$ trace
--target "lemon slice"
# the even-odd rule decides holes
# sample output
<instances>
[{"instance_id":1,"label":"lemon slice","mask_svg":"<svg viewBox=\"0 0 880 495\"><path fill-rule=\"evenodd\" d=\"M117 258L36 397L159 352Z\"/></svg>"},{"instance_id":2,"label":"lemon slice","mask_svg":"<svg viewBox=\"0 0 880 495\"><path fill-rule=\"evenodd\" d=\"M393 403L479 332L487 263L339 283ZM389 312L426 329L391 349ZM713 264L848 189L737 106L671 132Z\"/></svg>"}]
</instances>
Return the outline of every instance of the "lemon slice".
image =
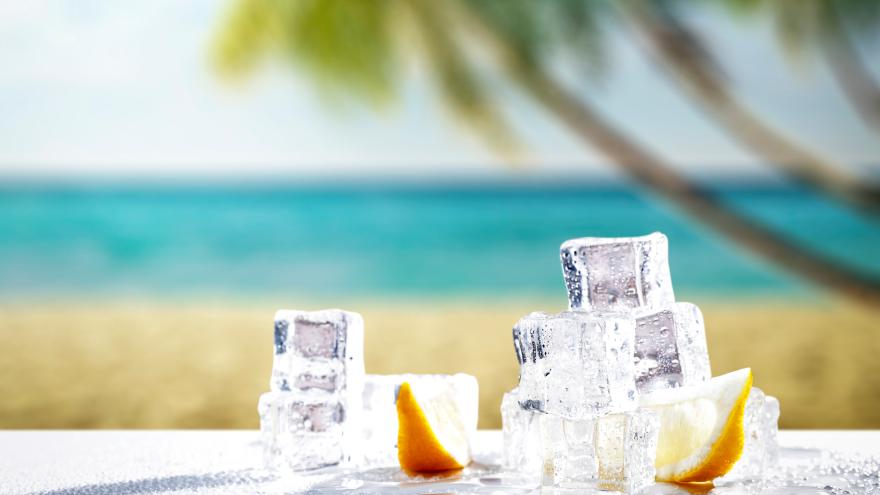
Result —
<instances>
[{"instance_id":1,"label":"lemon slice","mask_svg":"<svg viewBox=\"0 0 880 495\"><path fill-rule=\"evenodd\" d=\"M751 370L747 368L716 377L698 386L658 391L641 397L640 405L658 412L660 424L656 462L656 477L658 481L683 482L706 482L727 473L741 456L744 443L743 416L745 406L753 380Z\"/></svg>"},{"instance_id":2,"label":"lemon slice","mask_svg":"<svg viewBox=\"0 0 880 495\"><path fill-rule=\"evenodd\" d=\"M471 460L469 439L466 428L452 389L446 386L424 387L415 390L407 381L401 385L397 398L398 430L398 457L401 468L411 472L435 472L464 468Z\"/></svg>"}]
</instances>

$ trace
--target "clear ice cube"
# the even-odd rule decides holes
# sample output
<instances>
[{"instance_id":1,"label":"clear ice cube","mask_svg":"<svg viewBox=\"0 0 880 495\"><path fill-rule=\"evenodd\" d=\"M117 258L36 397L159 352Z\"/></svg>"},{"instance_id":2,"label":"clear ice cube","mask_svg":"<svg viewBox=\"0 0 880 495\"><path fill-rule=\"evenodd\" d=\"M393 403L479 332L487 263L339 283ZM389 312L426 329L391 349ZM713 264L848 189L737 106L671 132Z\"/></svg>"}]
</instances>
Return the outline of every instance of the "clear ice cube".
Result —
<instances>
[{"instance_id":1,"label":"clear ice cube","mask_svg":"<svg viewBox=\"0 0 880 495\"><path fill-rule=\"evenodd\" d=\"M697 306L683 302L667 306L658 311L654 310L642 311L635 314L636 321L635 332L635 353L634 357L637 389L641 393L646 393L659 389L693 385L706 381L712 377L702 314Z\"/></svg>"},{"instance_id":2,"label":"clear ice cube","mask_svg":"<svg viewBox=\"0 0 880 495\"><path fill-rule=\"evenodd\" d=\"M779 449L777 441L779 410L779 403L777 399L766 395L760 388L752 387L744 410L743 423L745 438L743 454L731 470L720 481L742 480L747 479L753 480L762 478L768 469L772 469L778 464Z\"/></svg>"},{"instance_id":3,"label":"clear ice cube","mask_svg":"<svg viewBox=\"0 0 880 495\"><path fill-rule=\"evenodd\" d=\"M539 419L542 413L524 408L520 405L518 390L514 389L504 394L502 401L501 408L503 443L503 466L507 469L513 470L521 474L538 476L541 470L542 462Z\"/></svg>"},{"instance_id":4,"label":"clear ice cube","mask_svg":"<svg viewBox=\"0 0 880 495\"><path fill-rule=\"evenodd\" d=\"M269 388L278 395L265 395L260 404L261 423L287 425L282 428L279 439L272 439L265 435L267 450L294 459L286 463L289 469L302 466L328 465L318 463L311 457L312 443L322 450L324 462L333 459L347 465L360 463L363 451L362 440L362 400L364 375L363 350L363 320L359 314L335 309L310 312L294 310L281 310L276 313L275 320L273 369ZM290 434L281 434L291 429L297 421L312 421L298 412L295 406L270 408L269 404L279 401L284 404L309 403L336 403L340 412L339 429L341 454L337 456L327 445L328 435L305 435L295 441L303 443L303 454L272 446L284 445ZM268 431L276 431L278 427L272 426ZM296 462L302 456L307 462ZM265 422L277 418L275 424Z\"/></svg>"},{"instance_id":5,"label":"clear ice cube","mask_svg":"<svg viewBox=\"0 0 880 495\"><path fill-rule=\"evenodd\" d=\"M478 418L479 392L477 379L471 375L461 373L453 375L428 374L366 375L363 391L364 422L363 441L366 447L364 453L364 463L370 467L387 466L394 466L398 465L397 446L398 424L397 420L396 399L401 383L408 382L414 387L429 389L451 388L452 394L455 399L465 425L472 439L476 434Z\"/></svg>"},{"instance_id":6,"label":"clear ice cube","mask_svg":"<svg viewBox=\"0 0 880 495\"><path fill-rule=\"evenodd\" d=\"M359 393L364 374L363 355L363 321L360 314L334 309L318 311L279 310L276 314L275 319L273 371L270 386L272 391L285 391L298 390L302 391L319 390L344 394L348 384Z\"/></svg>"},{"instance_id":7,"label":"clear ice cube","mask_svg":"<svg viewBox=\"0 0 880 495\"><path fill-rule=\"evenodd\" d=\"M665 235L656 232L645 236L618 238L597 238L589 237L569 240L562 244L560 251L563 274L568 292L570 309L580 309L606 311L626 311L638 308L657 308L675 301L668 261L668 242Z\"/></svg>"},{"instance_id":8,"label":"clear ice cube","mask_svg":"<svg viewBox=\"0 0 880 495\"><path fill-rule=\"evenodd\" d=\"M542 415L539 420L543 455L543 486L572 489L594 489L611 490L634 493L654 482L655 472L654 468L659 430L659 422L655 413L645 408L634 411L580 420L568 420L550 415Z\"/></svg>"},{"instance_id":9,"label":"clear ice cube","mask_svg":"<svg viewBox=\"0 0 880 495\"><path fill-rule=\"evenodd\" d=\"M779 461L778 429L778 423L780 415L780 404L777 398L770 396L765 396L765 403L761 420L764 439L764 464L765 468L773 468L777 466Z\"/></svg>"},{"instance_id":10,"label":"clear ice cube","mask_svg":"<svg viewBox=\"0 0 880 495\"><path fill-rule=\"evenodd\" d=\"M554 415L540 414L538 419L542 459L542 475L541 484L545 487L576 489L598 488L598 464L595 447L595 419L569 420Z\"/></svg>"},{"instance_id":11,"label":"clear ice cube","mask_svg":"<svg viewBox=\"0 0 880 495\"><path fill-rule=\"evenodd\" d=\"M332 395L324 397L306 396L289 392L269 392L261 395L258 407L265 465L269 468L284 471L296 471L316 468L338 464L344 460L345 455L343 443L345 411L344 406L338 398Z\"/></svg>"},{"instance_id":12,"label":"clear ice cube","mask_svg":"<svg viewBox=\"0 0 880 495\"><path fill-rule=\"evenodd\" d=\"M634 319L625 315L599 314L588 312L564 312L557 314L533 313L522 318L513 329L514 343L521 367L519 390L521 405L527 409L535 409L569 419L580 419L592 416L635 409L636 395L634 376Z\"/></svg>"}]
</instances>

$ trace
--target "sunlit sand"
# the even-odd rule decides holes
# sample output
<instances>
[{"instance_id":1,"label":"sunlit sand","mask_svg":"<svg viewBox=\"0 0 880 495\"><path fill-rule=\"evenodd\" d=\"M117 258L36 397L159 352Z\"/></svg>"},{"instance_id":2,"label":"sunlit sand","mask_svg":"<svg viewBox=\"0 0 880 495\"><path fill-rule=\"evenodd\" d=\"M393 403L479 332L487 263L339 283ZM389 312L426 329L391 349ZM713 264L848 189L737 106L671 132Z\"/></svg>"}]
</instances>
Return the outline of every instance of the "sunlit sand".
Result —
<instances>
[{"instance_id":1,"label":"sunlit sand","mask_svg":"<svg viewBox=\"0 0 880 495\"><path fill-rule=\"evenodd\" d=\"M258 428L257 399L266 388L272 360L271 325L276 305L229 300L217 302L104 302L92 300L44 305L6 303L0 307L0 348L5 350L0 365L0 428ZM877 314L866 309L828 301L782 300L773 302L699 303L704 311L714 375L751 366L758 386L782 401L781 428L880 428L880 341L877 337ZM464 302L386 301L363 303L340 301L337 305L362 313L366 322L366 364L368 373L470 373L478 377L480 386L480 428L500 428L500 395L516 384L518 369L511 341L511 327L518 318L533 309L562 310L559 302L543 304L532 301L486 303L476 300Z\"/></svg>"}]
</instances>

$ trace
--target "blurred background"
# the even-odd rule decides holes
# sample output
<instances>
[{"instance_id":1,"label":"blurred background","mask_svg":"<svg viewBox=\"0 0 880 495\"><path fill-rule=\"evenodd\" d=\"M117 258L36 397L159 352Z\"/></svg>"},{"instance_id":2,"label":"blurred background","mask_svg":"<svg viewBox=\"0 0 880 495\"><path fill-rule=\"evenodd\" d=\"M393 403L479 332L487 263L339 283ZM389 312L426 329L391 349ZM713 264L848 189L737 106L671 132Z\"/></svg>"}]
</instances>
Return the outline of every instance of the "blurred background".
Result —
<instances>
[{"instance_id":1,"label":"blurred background","mask_svg":"<svg viewBox=\"0 0 880 495\"><path fill-rule=\"evenodd\" d=\"M560 311L567 305L557 254L560 243L572 237L667 234L676 296L703 307L714 374L752 366L758 386L781 400L784 428L880 428L880 3L873 1L573 1L268 0L118 2L114 1L0 2L0 428L256 428L256 398L269 387L274 309L341 307L365 316L367 372L470 372L481 380L481 428L498 428L501 393L516 385L518 371L509 330L519 317L533 310Z\"/></svg>"}]
</instances>

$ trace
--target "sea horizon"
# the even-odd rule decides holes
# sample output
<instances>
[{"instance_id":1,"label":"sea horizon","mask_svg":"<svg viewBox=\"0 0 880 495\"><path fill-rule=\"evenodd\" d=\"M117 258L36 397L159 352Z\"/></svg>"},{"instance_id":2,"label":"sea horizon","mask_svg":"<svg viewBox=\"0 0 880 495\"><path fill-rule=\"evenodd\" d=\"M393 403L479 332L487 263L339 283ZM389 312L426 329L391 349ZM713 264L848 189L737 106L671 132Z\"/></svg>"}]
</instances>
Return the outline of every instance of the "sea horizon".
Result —
<instances>
[{"instance_id":1,"label":"sea horizon","mask_svg":"<svg viewBox=\"0 0 880 495\"><path fill-rule=\"evenodd\" d=\"M615 181L449 181L441 183L396 181L276 183L100 182L31 181L26 184L0 181L0 297L11 301L50 296L64 299L98 297L144 298L255 297L277 294L328 297L419 298L564 298L557 248L566 239L585 236L630 236L662 231L670 238L670 264L678 293L711 298L813 297L814 291L804 283L755 257L678 212L674 206L638 187ZM872 254L880 241L874 220L797 185L762 181L706 184L732 207L802 246L872 275L880 276L880 262Z\"/></svg>"}]
</instances>

